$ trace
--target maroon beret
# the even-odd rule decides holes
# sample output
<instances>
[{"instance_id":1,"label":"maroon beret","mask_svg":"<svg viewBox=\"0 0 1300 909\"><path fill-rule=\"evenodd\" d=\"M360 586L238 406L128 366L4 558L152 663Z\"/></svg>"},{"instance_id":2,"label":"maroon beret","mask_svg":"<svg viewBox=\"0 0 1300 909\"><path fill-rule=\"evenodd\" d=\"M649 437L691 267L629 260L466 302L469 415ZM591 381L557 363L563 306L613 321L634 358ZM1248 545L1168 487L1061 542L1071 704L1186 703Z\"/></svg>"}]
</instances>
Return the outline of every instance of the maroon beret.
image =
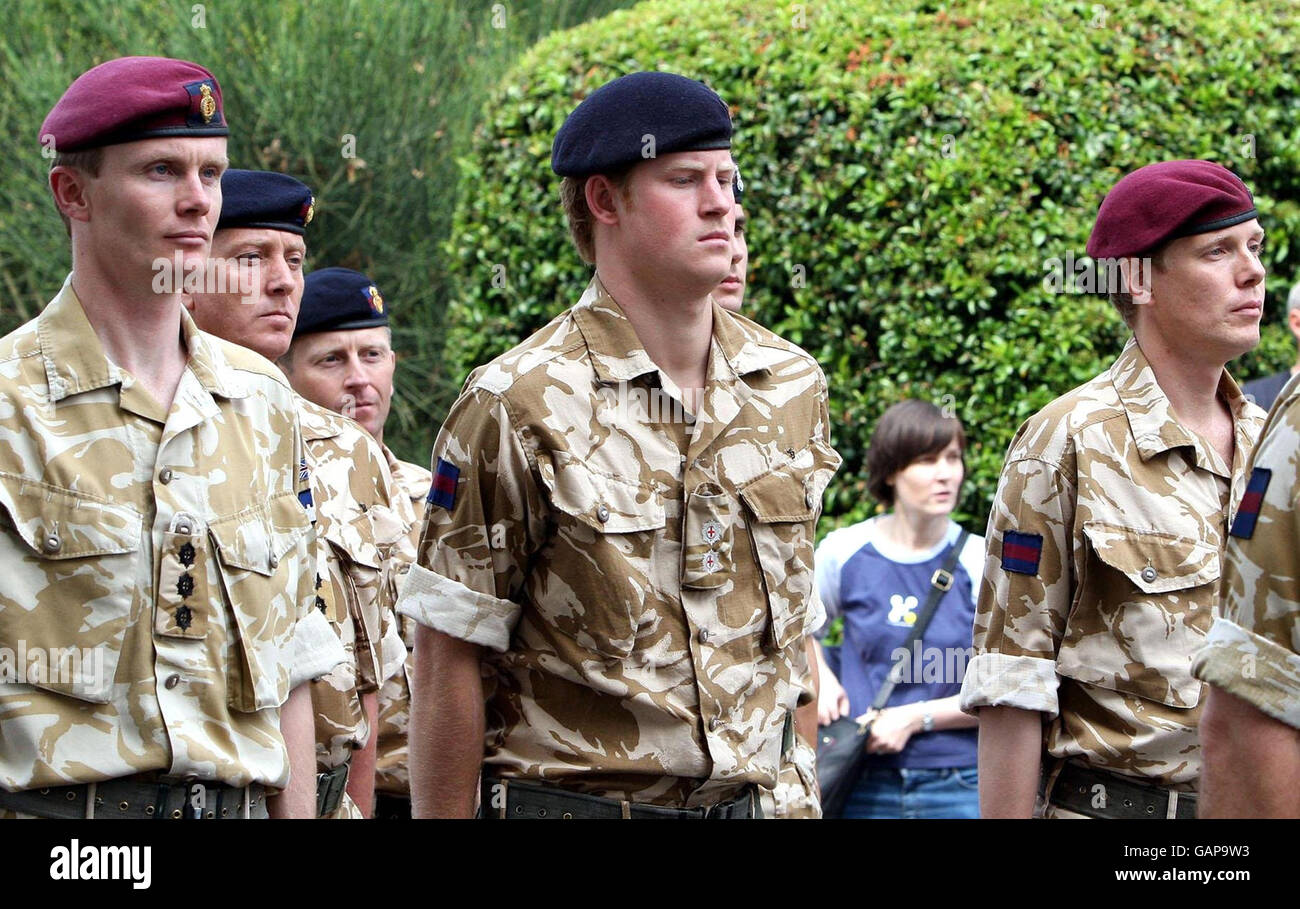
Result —
<instances>
[{"instance_id":1,"label":"maroon beret","mask_svg":"<svg viewBox=\"0 0 1300 909\"><path fill-rule=\"evenodd\" d=\"M56 152L66 152L150 138L185 136L226 136L230 133L223 113L221 89L215 77L206 69L192 62L168 58L135 56L113 59L88 70L72 83L47 116L40 130L41 145L48 146L51 135Z\"/></svg>"},{"instance_id":2,"label":"maroon beret","mask_svg":"<svg viewBox=\"0 0 1300 909\"><path fill-rule=\"evenodd\" d=\"M1207 232L1245 222L1258 216L1251 193L1239 177L1221 165L1206 160L1176 160L1146 165L1120 179L1103 200L1086 249L1093 259L1134 256L1154 249L1169 240Z\"/></svg>"}]
</instances>

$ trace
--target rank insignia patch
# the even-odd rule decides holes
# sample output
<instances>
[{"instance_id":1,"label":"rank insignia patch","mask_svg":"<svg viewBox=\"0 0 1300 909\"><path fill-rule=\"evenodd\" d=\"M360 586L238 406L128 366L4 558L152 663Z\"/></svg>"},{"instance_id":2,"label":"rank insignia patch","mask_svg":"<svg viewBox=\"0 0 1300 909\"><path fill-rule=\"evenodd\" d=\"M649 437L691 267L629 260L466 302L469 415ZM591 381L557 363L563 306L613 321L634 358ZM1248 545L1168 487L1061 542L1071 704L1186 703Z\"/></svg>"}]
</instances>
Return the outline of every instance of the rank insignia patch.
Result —
<instances>
[{"instance_id":1,"label":"rank insignia patch","mask_svg":"<svg viewBox=\"0 0 1300 909\"><path fill-rule=\"evenodd\" d=\"M444 459L439 457L434 475L432 485L427 500L429 504L438 505L450 511L454 508L457 484L459 476L459 467Z\"/></svg>"},{"instance_id":2,"label":"rank insignia patch","mask_svg":"<svg viewBox=\"0 0 1300 909\"><path fill-rule=\"evenodd\" d=\"M1002 567L1005 571L1037 576L1042 550L1043 539L1041 534L1027 534L1008 530L1003 536Z\"/></svg>"},{"instance_id":3,"label":"rank insignia patch","mask_svg":"<svg viewBox=\"0 0 1300 909\"><path fill-rule=\"evenodd\" d=\"M1256 467L1252 472L1245 492L1229 532L1231 536L1243 539L1252 539L1264 495L1271 479L1271 469Z\"/></svg>"}]
</instances>

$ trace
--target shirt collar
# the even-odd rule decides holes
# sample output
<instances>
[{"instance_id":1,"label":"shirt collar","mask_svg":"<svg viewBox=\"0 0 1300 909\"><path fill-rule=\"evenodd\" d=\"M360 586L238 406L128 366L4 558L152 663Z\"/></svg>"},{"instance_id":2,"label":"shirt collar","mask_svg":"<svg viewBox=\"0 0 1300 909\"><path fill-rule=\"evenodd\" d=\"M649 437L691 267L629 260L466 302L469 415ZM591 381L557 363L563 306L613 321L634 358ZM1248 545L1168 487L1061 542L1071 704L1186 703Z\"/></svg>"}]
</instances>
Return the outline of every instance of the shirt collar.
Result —
<instances>
[{"instance_id":1,"label":"shirt collar","mask_svg":"<svg viewBox=\"0 0 1300 909\"><path fill-rule=\"evenodd\" d=\"M1111 368L1110 378L1129 421L1130 428L1141 458L1145 461L1168 450L1182 446L1193 446L1204 466L1211 467L1222 464L1217 453L1211 453L1199 437L1182 426L1175 417L1169 400L1160 386L1148 361L1138 345L1135 337L1131 337ZM1235 430L1248 415L1247 409L1250 405L1238 386L1225 369L1219 380L1218 392L1232 411Z\"/></svg>"},{"instance_id":2,"label":"shirt collar","mask_svg":"<svg viewBox=\"0 0 1300 909\"><path fill-rule=\"evenodd\" d=\"M37 319L37 336L52 401L57 402L70 395L126 382L126 373L109 359L85 312L83 305L73 290L71 273L58 293ZM188 312L181 309L181 330L187 353L187 367L207 392L227 398L243 398L250 392L236 377L236 370L226 357L196 325Z\"/></svg>"},{"instance_id":3,"label":"shirt collar","mask_svg":"<svg viewBox=\"0 0 1300 909\"><path fill-rule=\"evenodd\" d=\"M602 384L612 384L659 371L644 348L628 318L597 276L593 276L592 280L571 312L588 348L595 373ZM713 310L713 332L710 353L710 379L724 380L770 368L740 319L710 299Z\"/></svg>"}]
</instances>

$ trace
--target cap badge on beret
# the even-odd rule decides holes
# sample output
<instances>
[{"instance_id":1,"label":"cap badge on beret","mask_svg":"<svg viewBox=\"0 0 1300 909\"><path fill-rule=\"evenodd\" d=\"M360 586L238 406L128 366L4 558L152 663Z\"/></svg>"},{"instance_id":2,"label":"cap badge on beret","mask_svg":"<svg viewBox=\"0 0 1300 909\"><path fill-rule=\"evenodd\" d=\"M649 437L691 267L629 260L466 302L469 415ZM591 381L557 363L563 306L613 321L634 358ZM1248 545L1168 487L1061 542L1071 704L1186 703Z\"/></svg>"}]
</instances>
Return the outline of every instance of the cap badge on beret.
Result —
<instances>
[{"instance_id":1,"label":"cap badge on beret","mask_svg":"<svg viewBox=\"0 0 1300 909\"><path fill-rule=\"evenodd\" d=\"M200 111L203 117L205 123L210 123L216 112L216 103L213 97L210 85L205 83L200 86L201 99L200 102Z\"/></svg>"},{"instance_id":2,"label":"cap badge on beret","mask_svg":"<svg viewBox=\"0 0 1300 909\"><path fill-rule=\"evenodd\" d=\"M215 119L216 125L221 125L221 119L216 97L214 96L212 83L208 79L189 83L184 86L191 99L191 111L187 119L188 125L196 127L212 125Z\"/></svg>"},{"instance_id":3,"label":"cap badge on beret","mask_svg":"<svg viewBox=\"0 0 1300 909\"><path fill-rule=\"evenodd\" d=\"M300 215L305 226L311 222L314 216L314 195L304 204Z\"/></svg>"},{"instance_id":4,"label":"cap badge on beret","mask_svg":"<svg viewBox=\"0 0 1300 909\"><path fill-rule=\"evenodd\" d=\"M367 290L367 298L371 308L376 314L381 315L384 313L384 300L378 288L374 285L370 285Z\"/></svg>"}]
</instances>

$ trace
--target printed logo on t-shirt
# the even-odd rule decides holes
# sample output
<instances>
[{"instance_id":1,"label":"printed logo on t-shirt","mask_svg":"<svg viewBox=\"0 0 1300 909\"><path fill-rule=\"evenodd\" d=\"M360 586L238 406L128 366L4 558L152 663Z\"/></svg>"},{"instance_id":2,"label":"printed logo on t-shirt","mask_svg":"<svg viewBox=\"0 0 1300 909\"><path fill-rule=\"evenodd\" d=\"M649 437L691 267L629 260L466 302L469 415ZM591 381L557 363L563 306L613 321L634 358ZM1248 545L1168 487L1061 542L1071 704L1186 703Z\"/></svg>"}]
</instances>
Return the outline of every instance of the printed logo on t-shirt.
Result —
<instances>
[{"instance_id":1,"label":"printed logo on t-shirt","mask_svg":"<svg viewBox=\"0 0 1300 909\"><path fill-rule=\"evenodd\" d=\"M915 596L908 596L904 598L901 594L893 594L890 599L890 610L887 620L890 624L898 627L909 628L913 626L917 620L916 610L919 599Z\"/></svg>"}]
</instances>

